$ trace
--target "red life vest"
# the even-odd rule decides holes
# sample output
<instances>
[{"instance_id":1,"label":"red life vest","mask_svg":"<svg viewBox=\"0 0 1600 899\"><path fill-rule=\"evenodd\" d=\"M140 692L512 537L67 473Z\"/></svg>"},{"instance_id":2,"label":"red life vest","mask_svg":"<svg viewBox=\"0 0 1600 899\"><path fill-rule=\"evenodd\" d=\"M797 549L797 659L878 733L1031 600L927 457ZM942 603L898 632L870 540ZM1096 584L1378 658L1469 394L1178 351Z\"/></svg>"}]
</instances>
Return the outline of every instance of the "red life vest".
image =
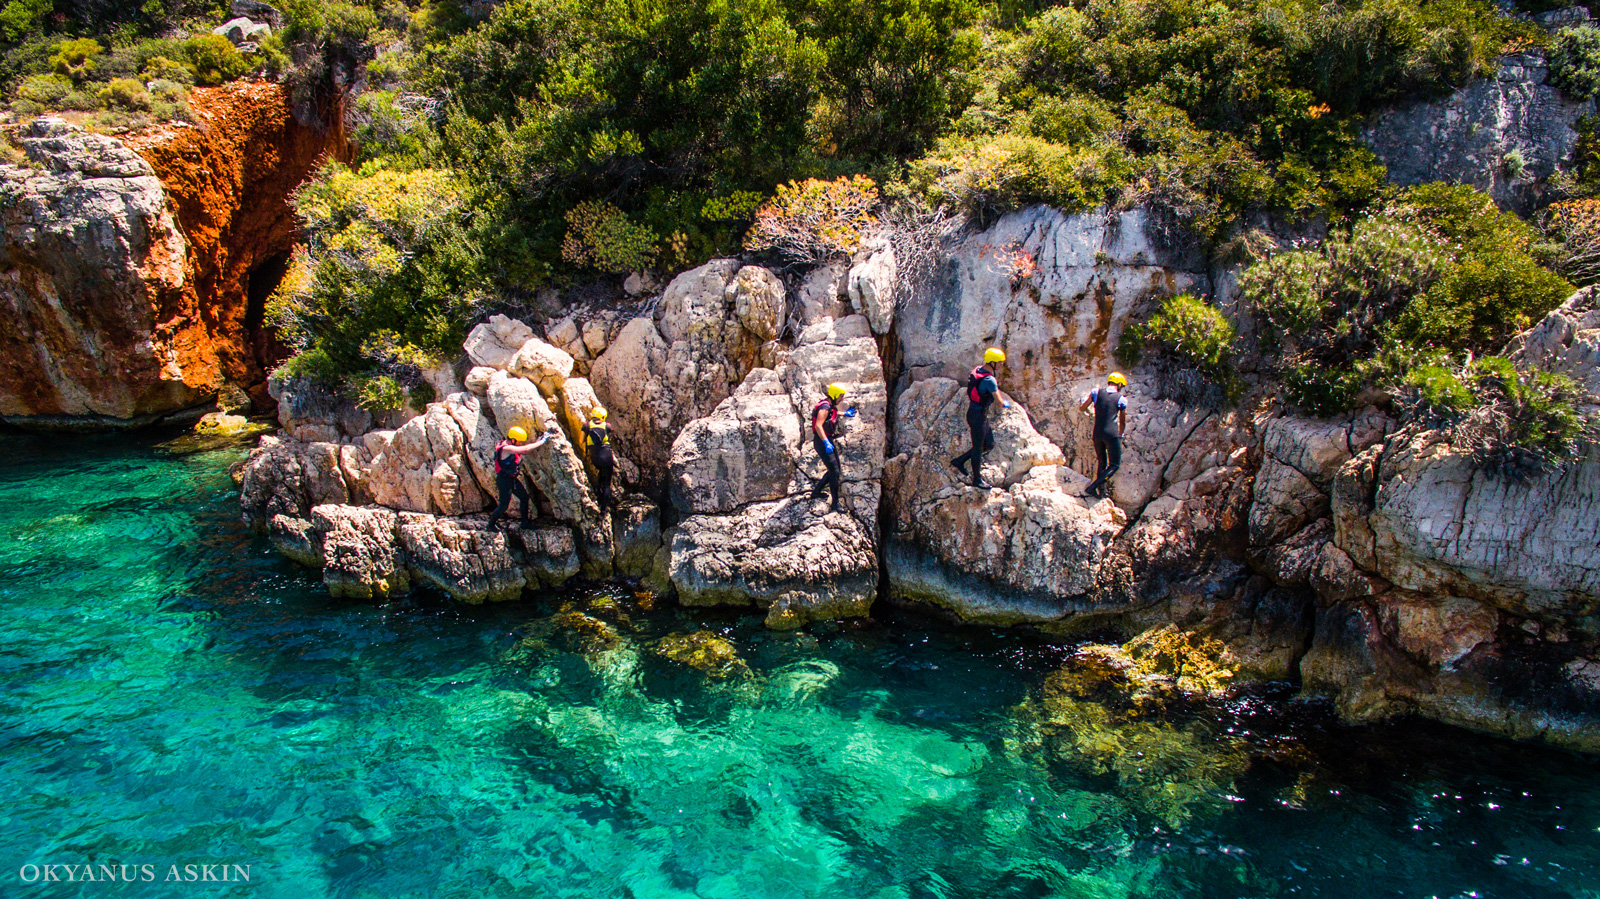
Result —
<instances>
[{"instance_id":1,"label":"red life vest","mask_svg":"<svg viewBox=\"0 0 1600 899\"><path fill-rule=\"evenodd\" d=\"M829 416L825 419L824 430L830 437L834 434L838 419L838 411L831 398L824 398L814 405L811 414L811 420L814 426L818 412L826 406Z\"/></svg>"},{"instance_id":2,"label":"red life vest","mask_svg":"<svg viewBox=\"0 0 1600 899\"><path fill-rule=\"evenodd\" d=\"M967 384L969 399L971 403L978 404L982 403L982 395L979 389L982 379L987 378L993 379L993 374L986 371L981 366L974 369L969 376L969 380Z\"/></svg>"},{"instance_id":3,"label":"red life vest","mask_svg":"<svg viewBox=\"0 0 1600 899\"><path fill-rule=\"evenodd\" d=\"M494 470L497 475L518 475L520 468L521 454L507 454L502 451L506 444L502 442L496 446L494 458Z\"/></svg>"}]
</instances>

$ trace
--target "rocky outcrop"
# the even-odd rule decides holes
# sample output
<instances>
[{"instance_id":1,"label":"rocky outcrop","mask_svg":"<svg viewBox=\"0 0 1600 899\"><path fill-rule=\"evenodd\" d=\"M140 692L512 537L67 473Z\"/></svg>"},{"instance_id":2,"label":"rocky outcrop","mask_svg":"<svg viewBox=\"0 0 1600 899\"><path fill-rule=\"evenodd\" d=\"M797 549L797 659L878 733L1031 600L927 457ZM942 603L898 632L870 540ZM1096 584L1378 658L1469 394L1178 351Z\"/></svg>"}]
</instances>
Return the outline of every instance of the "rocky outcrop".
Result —
<instances>
[{"instance_id":1,"label":"rocky outcrop","mask_svg":"<svg viewBox=\"0 0 1600 899\"><path fill-rule=\"evenodd\" d=\"M1406 186L1437 181L1461 182L1486 191L1503 207L1527 214L1540 204L1546 193L1545 180L1570 158L1579 138L1574 126L1580 118L1596 113L1594 100L1576 100L1548 83L1548 67L1543 50L1532 49L1503 56L1497 75L1477 80L1439 100L1415 102L1379 114L1362 136L1387 168L1391 181Z\"/></svg>"},{"instance_id":2,"label":"rocky outcrop","mask_svg":"<svg viewBox=\"0 0 1600 899\"><path fill-rule=\"evenodd\" d=\"M953 470L949 460L967 450L970 440L963 416L966 401L960 384L948 379L934 378L914 384L896 400L895 456L888 461L885 485L892 518L884 540L891 596L900 602L933 605L965 620L993 624L1052 622L1093 607L1098 568L1127 519L1115 505L1078 497L1088 480L1065 466L1059 449L1036 432L1021 407L1002 410L992 424L996 443L985 469L996 490L975 489Z\"/></svg>"},{"instance_id":3,"label":"rocky outcrop","mask_svg":"<svg viewBox=\"0 0 1600 899\"><path fill-rule=\"evenodd\" d=\"M852 316L836 322L828 318L805 330L776 370L757 369L708 416L690 423L674 442L670 462L672 503L685 516L670 543L669 576L683 603L691 605L753 604L765 607L769 626L792 629L812 620L865 615L877 593L876 531L885 445L886 384L869 325L863 317ZM836 443L840 455L845 513L824 512L828 499L809 501L805 494L824 469L811 440L809 412L831 382L846 386L845 403L857 416L842 419Z\"/></svg>"},{"instance_id":4,"label":"rocky outcrop","mask_svg":"<svg viewBox=\"0 0 1600 899\"><path fill-rule=\"evenodd\" d=\"M226 384L242 386L260 406L270 405L264 371L282 356L263 329L262 304L281 274L298 228L287 198L327 155L345 153L341 131L320 132L300 125L289 115L286 93L279 85L241 82L194 91L195 124L174 123L120 140L84 132L58 119L44 118L29 126L21 143L31 165L0 167L0 213L7 237L0 244L0 295L7 308L0 336L0 417L23 426L133 426L210 402Z\"/></svg>"},{"instance_id":5,"label":"rocky outcrop","mask_svg":"<svg viewBox=\"0 0 1600 899\"><path fill-rule=\"evenodd\" d=\"M590 369L590 381L605 407L631 461L637 464L647 493L664 483L673 439L693 420L709 414L756 366L772 364L775 347L771 342L782 324L781 285L766 269L741 265L737 260L719 259L674 278L650 315L637 317L626 324Z\"/></svg>"},{"instance_id":6,"label":"rocky outcrop","mask_svg":"<svg viewBox=\"0 0 1600 899\"><path fill-rule=\"evenodd\" d=\"M1505 354L1522 369L1537 368L1566 375L1574 379L1580 388L1590 395L1585 404L1591 407L1600 403L1600 299L1594 287L1587 287L1576 292L1535 326L1512 339Z\"/></svg>"},{"instance_id":7,"label":"rocky outcrop","mask_svg":"<svg viewBox=\"0 0 1600 899\"><path fill-rule=\"evenodd\" d=\"M280 513L273 517L267 533L277 547L293 560L319 569L332 596L359 599L382 599L405 594L415 585L428 585L464 603L518 599L526 587L555 587L577 574L579 563L570 531L563 527L544 527L506 532L486 530L483 518L455 518L400 512L380 506L317 505L303 518Z\"/></svg>"},{"instance_id":8,"label":"rocky outcrop","mask_svg":"<svg viewBox=\"0 0 1600 899\"><path fill-rule=\"evenodd\" d=\"M767 626L786 631L811 621L866 616L877 591L877 565L871 532L850 514L818 512L827 507L798 498L786 498L777 502L752 504L731 515L690 516L678 526L670 544L670 579L683 605L754 605L764 608Z\"/></svg>"},{"instance_id":9,"label":"rocky outcrop","mask_svg":"<svg viewBox=\"0 0 1600 899\"><path fill-rule=\"evenodd\" d=\"M947 274L930 291L911 297L899 315L898 335L904 382L941 377L963 382L988 345L1004 348L1009 359L998 374L1002 390L1033 410L1033 426L1063 452L1067 465L1092 476L1095 465L1089 422L1077 411L1077 403L1112 370L1123 366L1112 356L1127 327L1154 312L1163 298L1182 292L1212 293L1212 282L1205 260L1191 250L1163 246L1148 235L1150 217L1140 209L1121 214L1098 212L1067 215L1046 207L1033 207L1004 217L986 231L961 238L950 250ZM1122 471L1112 485L1114 500L1132 513L1159 493L1164 473L1186 439L1210 417L1207 411L1156 398L1159 390L1147 371L1129 371L1131 405Z\"/></svg>"}]
</instances>

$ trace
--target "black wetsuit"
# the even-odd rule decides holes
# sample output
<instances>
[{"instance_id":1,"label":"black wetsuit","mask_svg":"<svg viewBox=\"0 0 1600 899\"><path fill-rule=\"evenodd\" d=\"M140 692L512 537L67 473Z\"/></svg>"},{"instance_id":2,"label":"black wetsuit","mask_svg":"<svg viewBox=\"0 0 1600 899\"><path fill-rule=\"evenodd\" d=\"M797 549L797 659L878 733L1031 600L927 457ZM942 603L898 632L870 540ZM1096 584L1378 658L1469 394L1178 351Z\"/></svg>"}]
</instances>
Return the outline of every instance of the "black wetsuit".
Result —
<instances>
[{"instance_id":1,"label":"black wetsuit","mask_svg":"<svg viewBox=\"0 0 1600 899\"><path fill-rule=\"evenodd\" d=\"M1097 472L1096 479L1085 492L1089 495L1103 496L1104 486L1119 468L1121 455L1119 417L1121 410L1126 409L1126 402L1120 390L1108 386L1099 388L1091 395L1095 416L1093 440L1097 458Z\"/></svg>"},{"instance_id":2,"label":"black wetsuit","mask_svg":"<svg viewBox=\"0 0 1600 899\"><path fill-rule=\"evenodd\" d=\"M611 485L614 472L615 462L607 425L590 424L583 429L588 445L589 460L597 470L596 491L602 510L615 507Z\"/></svg>"},{"instance_id":3,"label":"black wetsuit","mask_svg":"<svg viewBox=\"0 0 1600 899\"><path fill-rule=\"evenodd\" d=\"M523 525L530 524L530 500L526 489L521 482L520 475L521 455L503 450L506 444L502 442L496 446L494 453L494 464L498 497L498 505L488 520L488 527L493 528L501 517L507 513L512 496L516 496L520 501L521 513L520 520Z\"/></svg>"},{"instance_id":4,"label":"black wetsuit","mask_svg":"<svg viewBox=\"0 0 1600 899\"><path fill-rule=\"evenodd\" d=\"M818 415L825 415L821 426L830 441L835 437L839 416L838 409L831 399L824 399L814 406L811 417L815 449L827 468L827 474L813 487L811 498L819 497L825 488L831 488L832 503L834 507L840 506L840 489L842 478L842 469L837 452L828 452L823 438L816 436L815 430Z\"/></svg>"},{"instance_id":5,"label":"black wetsuit","mask_svg":"<svg viewBox=\"0 0 1600 899\"><path fill-rule=\"evenodd\" d=\"M971 435L972 449L952 461L956 467L963 468L970 463L971 467L972 484L979 487L982 483L982 454L994 447L993 429L987 424L987 410L993 403L998 393L998 385L994 375L984 367L978 367L969 377L967 390L969 402L966 417Z\"/></svg>"}]
</instances>

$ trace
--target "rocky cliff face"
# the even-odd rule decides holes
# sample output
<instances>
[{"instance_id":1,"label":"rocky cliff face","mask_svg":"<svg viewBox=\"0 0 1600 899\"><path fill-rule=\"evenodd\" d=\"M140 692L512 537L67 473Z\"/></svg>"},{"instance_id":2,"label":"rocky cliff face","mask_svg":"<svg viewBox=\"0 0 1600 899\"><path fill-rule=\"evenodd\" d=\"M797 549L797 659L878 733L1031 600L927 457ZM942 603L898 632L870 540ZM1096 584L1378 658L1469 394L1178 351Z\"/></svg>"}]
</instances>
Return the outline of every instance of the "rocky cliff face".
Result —
<instances>
[{"instance_id":1,"label":"rocky cliff face","mask_svg":"<svg viewBox=\"0 0 1600 899\"><path fill-rule=\"evenodd\" d=\"M1487 192L1502 206L1526 214L1536 208L1546 192L1545 180L1570 158L1579 137L1574 127L1581 117L1595 115L1595 101L1578 101L1548 83L1548 66L1542 50L1531 50L1505 56L1496 78L1479 79L1441 99L1402 106L1379 115L1363 132L1366 142L1388 168L1390 180L1406 186L1436 181L1464 182Z\"/></svg>"},{"instance_id":2,"label":"rocky cliff face","mask_svg":"<svg viewBox=\"0 0 1600 899\"><path fill-rule=\"evenodd\" d=\"M262 303L281 275L297 229L287 196L329 154L344 154L341 131L320 132L294 121L281 86L239 83L195 92L196 125L168 126L120 140L84 132L56 118L28 125L19 140L31 166L0 166L0 214L7 228L0 249L0 295L8 308L0 332L0 416L13 423L37 426L106 426L136 424L210 402L225 383L252 391L252 398L266 405L265 370L278 356L262 326Z\"/></svg>"},{"instance_id":3,"label":"rocky cliff face","mask_svg":"<svg viewBox=\"0 0 1600 899\"><path fill-rule=\"evenodd\" d=\"M894 268L881 245L849 264L821 268L790 291L769 270L724 259L679 276L633 317L586 313L550 322L543 341L529 325L500 317L473 330L462 384L409 421L381 428L309 401L294 403L316 422L285 413L287 431L319 439L266 442L244 473L244 511L293 557L322 568L331 591L376 597L427 584L465 600L503 599L574 576L632 575L690 605L756 606L776 629L865 614L879 598L975 624L1027 627L1054 639L1175 627L1226 646L1236 681L1297 680L1356 719L1411 712L1483 729L1600 750L1600 582L1600 457L1516 486L1487 480L1436 434L1405 432L1377 409L1329 422L1284 417L1270 397L1255 396L1238 409L1188 409L1161 397L1157 371L1132 367L1126 465L1110 501L1081 496L1093 467L1079 393L1102 380L1121 331L1174 290L1212 292L1229 309L1233 276L1151 242L1139 214L1070 216L1032 208L952 243L944 285L895 309L873 305L892 291L866 281ZM554 423L562 430L528 462L541 520L536 530L503 536L482 529L494 482L487 459L497 435L514 423L536 432ZM1016 402L995 412L996 449L987 456L988 490L968 487L948 464L968 442L960 379L989 344L1007 347L1001 386ZM1510 348L1525 360L1596 382L1596 302L1584 291ZM572 445L589 409L608 406L620 454L638 462L633 495L609 516L597 516L587 470ZM805 496L823 470L809 439L807 412L829 382L843 382L858 413L840 436L846 513ZM1019 275L1013 260L1019 248L1039 262Z\"/></svg>"}]
</instances>

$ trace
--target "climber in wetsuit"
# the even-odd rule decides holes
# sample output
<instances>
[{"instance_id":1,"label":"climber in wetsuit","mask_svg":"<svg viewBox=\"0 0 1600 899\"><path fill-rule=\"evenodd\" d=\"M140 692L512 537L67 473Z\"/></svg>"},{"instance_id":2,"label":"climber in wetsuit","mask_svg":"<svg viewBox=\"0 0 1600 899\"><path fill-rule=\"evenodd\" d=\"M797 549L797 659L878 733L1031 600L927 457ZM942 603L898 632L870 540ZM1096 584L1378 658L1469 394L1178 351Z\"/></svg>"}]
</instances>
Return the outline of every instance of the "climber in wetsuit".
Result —
<instances>
[{"instance_id":1,"label":"climber in wetsuit","mask_svg":"<svg viewBox=\"0 0 1600 899\"><path fill-rule=\"evenodd\" d=\"M813 486L810 496L813 500L820 497L825 488L831 488L832 503L829 511L836 512L844 511L840 498L842 470L834 440L840 415L838 405L848 390L842 385L835 383L827 385L827 396L814 405L811 415L811 426L816 450L827 468L827 474ZM854 417L857 411L853 408L844 413L844 417Z\"/></svg>"},{"instance_id":2,"label":"climber in wetsuit","mask_svg":"<svg viewBox=\"0 0 1600 899\"><path fill-rule=\"evenodd\" d=\"M519 426L508 430L506 439L497 444L492 457L498 496L498 506L488 519L487 527L494 530L499 520L507 513L512 495L520 500L520 523L524 528L530 525L530 498L520 479L520 470L522 455L542 445L549 437L548 431L533 443L527 443L527 431Z\"/></svg>"},{"instance_id":3,"label":"climber in wetsuit","mask_svg":"<svg viewBox=\"0 0 1600 899\"><path fill-rule=\"evenodd\" d=\"M602 406L592 410L589 423L582 430L587 446L589 460L597 471L596 490L601 510L615 507L611 486L615 463L607 421L608 413Z\"/></svg>"},{"instance_id":4,"label":"climber in wetsuit","mask_svg":"<svg viewBox=\"0 0 1600 899\"><path fill-rule=\"evenodd\" d=\"M1125 427L1127 402L1121 388L1127 387L1127 379L1120 373L1114 372L1108 376L1106 386L1091 391L1080 405L1080 410L1088 410L1092 405L1094 417L1093 440L1097 458L1097 477L1083 495L1104 499L1104 487L1120 466L1121 453L1120 438Z\"/></svg>"},{"instance_id":5,"label":"climber in wetsuit","mask_svg":"<svg viewBox=\"0 0 1600 899\"><path fill-rule=\"evenodd\" d=\"M984 364L973 370L967 382L967 395L969 402L966 418L971 433L972 447L968 452L950 461L963 478L968 477L967 463L971 463L971 485L985 490L991 486L982 478L982 454L994 446L993 432L987 421L988 409L1000 394L996 378L990 366L1005 362L1005 354L1001 349L991 347L984 353ZM1009 400L1002 400L1003 407L1010 408Z\"/></svg>"}]
</instances>

